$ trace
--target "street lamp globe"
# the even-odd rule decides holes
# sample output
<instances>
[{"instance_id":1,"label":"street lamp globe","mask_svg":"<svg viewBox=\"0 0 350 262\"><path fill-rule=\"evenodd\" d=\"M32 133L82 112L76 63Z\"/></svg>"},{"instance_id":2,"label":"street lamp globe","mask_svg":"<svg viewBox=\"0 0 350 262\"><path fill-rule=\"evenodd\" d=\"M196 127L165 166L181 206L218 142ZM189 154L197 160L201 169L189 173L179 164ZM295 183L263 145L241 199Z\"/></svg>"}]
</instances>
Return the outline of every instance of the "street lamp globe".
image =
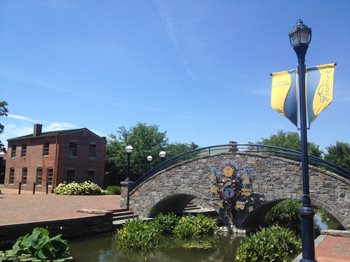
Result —
<instances>
[{"instance_id":1,"label":"street lamp globe","mask_svg":"<svg viewBox=\"0 0 350 262\"><path fill-rule=\"evenodd\" d=\"M133 150L133 147L130 145L129 145L125 147L125 151L127 154L131 154Z\"/></svg>"},{"instance_id":2,"label":"street lamp globe","mask_svg":"<svg viewBox=\"0 0 350 262\"><path fill-rule=\"evenodd\" d=\"M166 154L166 152L164 151L160 151L159 156L161 159L165 158Z\"/></svg>"},{"instance_id":3,"label":"street lamp globe","mask_svg":"<svg viewBox=\"0 0 350 262\"><path fill-rule=\"evenodd\" d=\"M147 161L150 162L154 159L153 158L150 154L148 157L147 155Z\"/></svg>"},{"instance_id":4,"label":"street lamp globe","mask_svg":"<svg viewBox=\"0 0 350 262\"><path fill-rule=\"evenodd\" d=\"M290 42L293 47L294 48L295 48L302 45L309 45L309 44L311 41L311 32L312 32L311 28L310 28L303 24L302 20L300 18L297 22L296 26L293 27L289 34Z\"/></svg>"}]
</instances>

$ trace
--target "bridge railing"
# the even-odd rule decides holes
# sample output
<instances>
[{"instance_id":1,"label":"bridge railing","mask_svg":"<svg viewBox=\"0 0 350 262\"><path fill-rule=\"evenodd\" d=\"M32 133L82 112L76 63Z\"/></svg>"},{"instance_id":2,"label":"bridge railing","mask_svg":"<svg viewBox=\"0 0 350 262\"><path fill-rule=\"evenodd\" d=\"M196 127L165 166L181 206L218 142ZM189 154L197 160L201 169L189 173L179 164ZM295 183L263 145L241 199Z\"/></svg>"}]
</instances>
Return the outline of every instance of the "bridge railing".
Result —
<instances>
[{"instance_id":1,"label":"bridge railing","mask_svg":"<svg viewBox=\"0 0 350 262\"><path fill-rule=\"evenodd\" d=\"M208 156L212 156L222 154L233 153L231 154L240 153L257 153L262 155L275 156L289 159L297 161L301 161L301 152L285 148L273 146L256 144L226 144L224 145L218 145L195 149L197 150L189 151L184 153L168 159L162 162L156 166L151 169L134 182L133 188L134 188L144 181L151 177L157 173L176 164L189 160ZM313 156L309 156L309 164L319 167L326 170L331 171L346 179L350 179L350 170L341 167L317 157Z\"/></svg>"}]
</instances>

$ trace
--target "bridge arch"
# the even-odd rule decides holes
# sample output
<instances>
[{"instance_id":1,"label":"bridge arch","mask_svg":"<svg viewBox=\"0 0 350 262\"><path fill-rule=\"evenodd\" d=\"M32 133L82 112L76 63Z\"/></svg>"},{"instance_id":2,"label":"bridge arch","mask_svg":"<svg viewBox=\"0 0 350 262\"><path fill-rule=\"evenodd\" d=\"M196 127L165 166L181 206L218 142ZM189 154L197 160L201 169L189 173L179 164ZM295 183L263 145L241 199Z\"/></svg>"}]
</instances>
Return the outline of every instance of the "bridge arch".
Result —
<instances>
[{"instance_id":1,"label":"bridge arch","mask_svg":"<svg viewBox=\"0 0 350 262\"><path fill-rule=\"evenodd\" d=\"M250 168L253 181L253 188L256 200L253 206L246 210L247 213L253 211L262 205L283 199L298 199L302 196L301 166L299 155L294 151L286 158L285 151L281 154L264 150L260 146L259 150L252 150L252 145L248 145L246 150L232 149L232 144L231 147L218 150L209 154L193 153L192 158L169 164L162 168L157 167L151 175L147 174L136 182L130 193L130 206L136 214L145 217L156 214L160 210L166 210L164 207L165 203L175 203L178 199L183 204L178 204L179 209L189 199L194 197L199 205L203 207L214 207L219 213L220 209L213 201L209 192L211 185L209 178L211 167L218 167L223 161L233 161L239 168ZM350 171L347 178L346 170L340 169L338 174L310 165L309 169L310 181L310 195L312 204L325 210L336 218L345 229L350 229ZM316 159L309 157L310 163Z\"/></svg>"}]
</instances>

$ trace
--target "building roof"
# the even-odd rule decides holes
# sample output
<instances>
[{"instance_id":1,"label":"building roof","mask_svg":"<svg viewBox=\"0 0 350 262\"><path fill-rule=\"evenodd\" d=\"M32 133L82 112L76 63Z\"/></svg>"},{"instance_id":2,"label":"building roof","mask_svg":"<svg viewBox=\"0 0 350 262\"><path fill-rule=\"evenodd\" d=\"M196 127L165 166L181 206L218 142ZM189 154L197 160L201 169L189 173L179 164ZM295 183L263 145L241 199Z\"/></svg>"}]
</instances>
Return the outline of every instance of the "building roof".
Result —
<instances>
[{"instance_id":1,"label":"building roof","mask_svg":"<svg viewBox=\"0 0 350 262\"><path fill-rule=\"evenodd\" d=\"M97 135L88 129L86 128L80 128L78 129L61 130L53 131L43 132L36 136L33 136L33 133L28 135L13 138L6 140L9 141L18 140L35 138L48 137L53 136L57 136L64 135L68 133L72 133L74 132L81 131L85 130L91 133L92 133L101 139L105 139Z\"/></svg>"}]
</instances>

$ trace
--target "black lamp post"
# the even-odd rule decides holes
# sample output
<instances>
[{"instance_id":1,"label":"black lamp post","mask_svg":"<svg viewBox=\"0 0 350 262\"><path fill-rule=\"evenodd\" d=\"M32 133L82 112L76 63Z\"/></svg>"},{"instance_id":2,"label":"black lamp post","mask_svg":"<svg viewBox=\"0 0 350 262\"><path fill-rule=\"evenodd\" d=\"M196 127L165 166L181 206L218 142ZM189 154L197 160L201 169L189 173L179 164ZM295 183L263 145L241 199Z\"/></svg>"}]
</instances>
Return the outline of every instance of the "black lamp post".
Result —
<instances>
[{"instance_id":1,"label":"black lamp post","mask_svg":"<svg viewBox=\"0 0 350 262\"><path fill-rule=\"evenodd\" d=\"M148 157L147 155L148 168L148 172L151 168L151 163L153 159L154 158L150 155Z\"/></svg>"},{"instance_id":2,"label":"black lamp post","mask_svg":"<svg viewBox=\"0 0 350 262\"><path fill-rule=\"evenodd\" d=\"M133 147L131 145L127 145L129 146L126 146L125 151L127 154L127 172L125 180L126 182L130 181L130 157L133 150Z\"/></svg>"},{"instance_id":3,"label":"black lamp post","mask_svg":"<svg viewBox=\"0 0 350 262\"><path fill-rule=\"evenodd\" d=\"M299 92L300 112L301 146L302 168L303 195L302 200L302 207L300 211L301 215L302 255L302 259L299 261L306 262L316 262L315 257L315 251L313 233L313 221L314 211L311 205L309 193L308 155L307 142L307 130L306 107L305 73L306 72L305 63L305 57L309 44L311 41L311 28L309 28L299 19L295 27L290 31L289 35L290 41L297 55L298 61Z\"/></svg>"},{"instance_id":4,"label":"black lamp post","mask_svg":"<svg viewBox=\"0 0 350 262\"><path fill-rule=\"evenodd\" d=\"M165 151L161 151L159 152L159 156L161 160L162 163L165 159L166 153Z\"/></svg>"},{"instance_id":5,"label":"black lamp post","mask_svg":"<svg viewBox=\"0 0 350 262\"><path fill-rule=\"evenodd\" d=\"M4 183L2 173L3 160L5 156L5 151L4 153L1 149L0 151L0 184L3 183Z\"/></svg>"}]
</instances>

